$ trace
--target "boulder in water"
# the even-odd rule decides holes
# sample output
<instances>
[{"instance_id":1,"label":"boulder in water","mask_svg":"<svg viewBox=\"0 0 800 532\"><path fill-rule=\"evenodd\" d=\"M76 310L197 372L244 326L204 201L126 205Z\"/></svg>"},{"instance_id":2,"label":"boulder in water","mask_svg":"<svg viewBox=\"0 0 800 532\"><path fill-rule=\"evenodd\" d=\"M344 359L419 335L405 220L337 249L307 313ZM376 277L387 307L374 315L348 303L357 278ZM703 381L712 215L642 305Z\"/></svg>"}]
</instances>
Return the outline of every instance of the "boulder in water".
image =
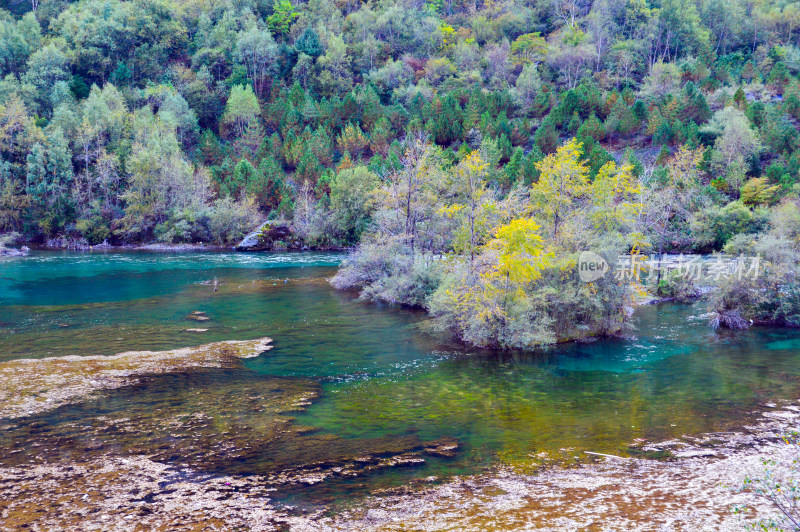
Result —
<instances>
[{"instance_id":1,"label":"boulder in water","mask_svg":"<svg viewBox=\"0 0 800 532\"><path fill-rule=\"evenodd\" d=\"M235 248L238 251L254 251L283 249L293 247L293 241L298 240L292 238L292 230L287 222L273 220L264 223L247 235L244 238Z\"/></svg>"},{"instance_id":2,"label":"boulder in water","mask_svg":"<svg viewBox=\"0 0 800 532\"><path fill-rule=\"evenodd\" d=\"M13 257L24 256L28 255L30 250L27 246L23 246L18 249L14 248L11 248L0 246L0 256L6 256Z\"/></svg>"},{"instance_id":3,"label":"boulder in water","mask_svg":"<svg viewBox=\"0 0 800 532\"><path fill-rule=\"evenodd\" d=\"M242 240L235 248L238 251L253 251L263 249L259 237L261 233L265 228L269 228L271 222L265 222L253 231L246 235Z\"/></svg>"}]
</instances>

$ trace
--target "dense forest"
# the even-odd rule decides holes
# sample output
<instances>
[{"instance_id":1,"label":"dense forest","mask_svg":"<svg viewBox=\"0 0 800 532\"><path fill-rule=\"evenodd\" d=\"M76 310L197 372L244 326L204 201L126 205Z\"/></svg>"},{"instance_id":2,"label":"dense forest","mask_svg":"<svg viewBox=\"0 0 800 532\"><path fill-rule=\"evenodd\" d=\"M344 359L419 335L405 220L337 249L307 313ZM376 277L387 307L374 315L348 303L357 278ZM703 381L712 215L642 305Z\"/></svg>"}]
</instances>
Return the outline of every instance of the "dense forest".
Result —
<instances>
[{"instance_id":1,"label":"dense forest","mask_svg":"<svg viewBox=\"0 0 800 532\"><path fill-rule=\"evenodd\" d=\"M11 0L0 13L0 232L39 243L53 238L96 244L211 242L230 245L266 218L288 228L288 233L264 232L269 247L358 247L333 282L337 287L361 289L363 297L425 307L436 326L478 346L524 347L623 330L634 298L643 290L670 297L693 297L699 290L686 278L660 276L648 286L608 278L582 284L575 273L576 254L590 248L610 258L622 253L715 252L762 255L762 276L721 283L710 297L716 324L738 327L757 321L800 326L800 292L797 269L800 241L800 2L777 0L387 0L360 3L349 0L225 0Z\"/></svg>"}]
</instances>

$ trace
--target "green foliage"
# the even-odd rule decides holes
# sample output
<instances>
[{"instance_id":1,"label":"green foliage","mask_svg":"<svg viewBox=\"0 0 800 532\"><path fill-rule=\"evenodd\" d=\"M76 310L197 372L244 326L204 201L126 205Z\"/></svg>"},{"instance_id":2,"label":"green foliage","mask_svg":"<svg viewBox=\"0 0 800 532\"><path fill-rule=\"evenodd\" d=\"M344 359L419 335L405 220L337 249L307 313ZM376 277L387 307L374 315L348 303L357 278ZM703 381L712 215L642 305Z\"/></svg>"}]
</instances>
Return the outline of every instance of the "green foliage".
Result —
<instances>
[{"instance_id":1,"label":"green foliage","mask_svg":"<svg viewBox=\"0 0 800 532\"><path fill-rule=\"evenodd\" d=\"M581 142L586 150L591 150L597 142L603 141L606 136L606 131L605 126L593 113L587 120L583 122L577 130L576 138Z\"/></svg>"},{"instance_id":2,"label":"green foliage","mask_svg":"<svg viewBox=\"0 0 800 532\"><path fill-rule=\"evenodd\" d=\"M515 62L525 65L537 62L543 58L546 53L547 47L545 40L539 32L535 32L522 35L516 38L511 45L511 52L514 56Z\"/></svg>"},{"instance_id":3,"label":"green foliage","mask_svg":"<svg viewBox=\"0 0 800 532\"><path fill-rule=\"evenodd\" d=\"M96 245L107 241L111 236L111 231L106 221L100 216L93 216L88 219L80 219L76 221L75 228L87 241L91 245Z\"/></svg>"},{"instance_id":4,"label":"green foliage","mask_svg":"<svg viewBox=\"0 0 800 532\"><path fill-rule=\"evenodd\" d=\"M257 176L257 171L247 159L242 159L236 165L233 173L220 187L220 191L222 195L237 198L253 183L259 180Z\"/></svg>"},{"instance_id":5,"label":"green foliage","mask_svg":"<svg viewBox=\"0 0 800 532\"><path fill-rule=\"evenodd\" d=\"M657 283L653 291L658 297L662 298L675 300L679 302L689 302L698 298L700 294L699 290L695 285L691 277L679 272L671 272L660 279Z\"/></svg>"},{"instance_id":6,"label":"green foliage","mask_svg":"<svg viewBox=\"0 0 800 532\"><path fill-rule=\"evenodd\" d=\"M605 127L607 132L617 134L626 137L632 135L641 125L641 121L625 102L622 98L618 98L611 110L606 121Z\"/></svg>"},{"instance_id":7,"label":"green foliage","mask_svg":"<svg viewBox=\"0 0 800 532\"><path fill-rule=\"evenodd\" d=\"M226 197L215 201L208 223L211 240L219 244L231 244L240 241L248 231L252 230L257 224L259 220L257 211L252 200L237 202L230 197Z\"/></svg>"},{"instance_id":8,"label":"green foliage","mask_svg":"<svg viewBox=\"0 0 800 532\"><path fill-rule=\"evenodd\" d=\"M321 43L317 34L312 28L309 27L304 30L303 34L299 37L295 43L295 47L298 51L307 55L312 58L319 57L324 52L324 48Z\"/></svg>"},{"instance_id":9,"label":"green foliage","mask_svg":"<svg viewBox=\"0 0 800 532\"><path fill-rule=\"evenodd\" d=\"M335 214L338 225L343 234L343 241L349 244L358 243L363 232L368 229L371 223L371 217L376 205L374 194L380 182L378 176L363 166L358 166L343 170L337 173L330 187L331 209Z\"/></svg>"},{"instance_id":10,"label":"green foliage","mask_svg":"<svg viewBox=\"0 0 800 532\"><path fill-rule=\"evenodd\" d=\"M227 136L243 136L248 125L257 120L260 115L260 106L251 86L235 85L232 89L224 110L220 123L225 129Z\"/></svg>"},{"instance_id":11,"label":"green foliage","mask_svg":"<svg viewBox=\"0 0 800 532\"><path fill-rule=\"evenodd\" d=\"M39 225L46 236L62 228L66 223L73 207L73 203L70 192L73 179L72 154L67 145L66 140L60 130L54 130L48 139L48 147L38 143L33 146L27 157L26 172L27 194L30 200L30 204L35 210L34 217L40 219L44 222Z\"/></svg>"},{"instance_id":12,"label":"green foliage","mask_svg":"<svg viewBox=\"0 0 800 532\"><path fill-rule=\"evenodd\" d=\"M554 123L547 118L536 131L533 138L534 142L541 153L546 154L554 152L558 146L559 138Z\"/></svg>"},{"instance_id":13,"label":"green foliage","mask_svg":"<svg viewBox=\"0 0 800 532\"><path fill-rule=\"evenodd\" d=\"M74 75L70 82L70 89L74 95L76 99L81 99L85 98L89 95L90 91L90 87L86 83L83 77L79 75Z\"/></svg>"},{"instance_id":14,"label":"green foliage","mask_svg":"<svg viewBox=\"0 0 800 532\"><path fill-rule=\"evenodd\" d=\"M760 256L759 276L731 276L723 280L711 297L710 306L713 316L711 322L712 327L745 328L751 325L751 321L777 325L800 326L800 290L796 281L796 274L800 261L798 254L787 241L772 235L760 235L754 242L752 250Z\"/></svg>"},{"instance_id":15,"label":"green foliage","mask_svg":"<svg viewBox=\"0 0 800 532\"><path fill-rule=\"evenodd\" d=\"M723 207L712 206L697 213L691 223L691 231L695 249L699 251L717 251L722 249L726 242L736 234L755 233L762 229L765 221L757 216L741 202L733 202Z\"/></svg>"},{"instance_id":16,"label":"green foliage","mask_svg":"<svg viewBox=\"0 0 800 532\"><path fill-rule=\"evenodd\" d=\"M292 24L300 15L294 11L294 7L290 0L275 0L272 9L273 13L267 18L267 23L270 30L273 34L280 35L287 35Z\"/></svg>"}]
</instances>

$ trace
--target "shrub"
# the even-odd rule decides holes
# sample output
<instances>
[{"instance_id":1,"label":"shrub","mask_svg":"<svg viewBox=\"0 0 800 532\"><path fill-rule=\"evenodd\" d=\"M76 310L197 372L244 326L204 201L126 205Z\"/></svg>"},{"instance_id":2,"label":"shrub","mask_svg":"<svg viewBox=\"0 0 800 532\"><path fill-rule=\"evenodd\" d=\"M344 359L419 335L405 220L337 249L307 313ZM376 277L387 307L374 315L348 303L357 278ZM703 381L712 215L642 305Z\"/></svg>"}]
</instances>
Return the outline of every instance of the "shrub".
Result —
<instances>
[{"instance_id":1,"label":"shrub","mask_svg":"<svg viewBox=\"0 0 800 532\"><path fill-rule=\"evenodd\" d=\"M712 293L710 301L710 309L712 313L710 324L713 328L724 327L735 329L741 329L756 323L790 326L800 326L800 254L793 250L790 242L764 235L755 242L753 250L759 254L759 266L757 275L727 276Z\"/></svg>"},{"instance_id":2,"label":"shrub","mask_svg":"<svg viewBox=\"0 0 800 532\"><path fill-rule=\"evenodd\" d=\"M230 244L243 238L245 234L258 224L259 216L254 201L250 198L238 202L229 197L224 197L215 202L209 218L210 235L213 241L219 244Z\"/></svg>"},{"instance_id":3,"label":"shrub","mask_svg":"<svg viewBox=\"0 0 800 532\"><path fill-rule=\"evenodd\" d=\"M395 242L376 244L363 244L345 260L340 269L330 282L335 288L344 290L353 289L362 289L361 298L382 301L414 307L424 307L429 297L439 286L441 279L440 263L429 256L412 257L408 248L402 244Z\"/></svg>"},{"instance_id":4,"label":"shrub","mask_svg":"<svg viewBox=\"0 0 800 532\"><path fill-rule=\"evenodd\" d=\"M80 232L90 245L97 245L107 240L111 235L111 231L105 220L98 216L93 216L88 219L80 219L76 221L76 230Z\"/></svg>"},{"instance_id":5,"label":"shrub","mask_svg":"<svg viewBox=\"0 0 800 532\"><path fill-rule=\"evenodd\" d=\"M655 287L654 292L658 297L673 299L680 302L687 302L695 299L700 296L700 292L691 278L678 272L671 272L660 279Z\"/></svg>"},{"instance_id":6,"label":"shrub","mask_svg":"<svg viewBox=\"0 0 800 532\"><path fill-rule=\"evenodd\" d=\"M736 201L722 207L713 206L695 214L690 223L693 246L695 250L704 252L721 250L728 240L738 233L755 233L764 228L766 221L762 216L757 216L741 202Z\"/></svg>"}]
</instances>

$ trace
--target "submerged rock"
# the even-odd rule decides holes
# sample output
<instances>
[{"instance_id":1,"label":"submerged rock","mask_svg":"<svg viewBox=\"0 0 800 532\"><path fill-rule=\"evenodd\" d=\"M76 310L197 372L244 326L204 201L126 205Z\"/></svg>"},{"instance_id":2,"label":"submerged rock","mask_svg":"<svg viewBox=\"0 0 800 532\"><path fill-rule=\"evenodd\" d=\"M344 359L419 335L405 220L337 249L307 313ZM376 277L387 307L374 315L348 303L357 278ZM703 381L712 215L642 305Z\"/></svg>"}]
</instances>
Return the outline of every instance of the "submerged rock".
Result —
<instances>
[{"instance_id":1,"label":"submerged rock","mask_svg":"<svg viewBox=\"0 0 800 532\"><path fill-rule=\"evenodd\" d=\"M273 492L305 492L309 487L335 478L348 480L392 468L407 468L425 464L425 450L458 444L447 439L425 442L412 435L359 439L342 438L295 423L291 413L303 410L322 394L320 384L310 379L264 376L239 368L220 368L143 377L136 385L104 392L79 403L62 406L60 410L9 421L0 433L0 516L13 526L47 529L93 529L103 514L114 529L150 528L156 517L174 529L213 529L218 518L222 530L234 525L253 530L268 530L287 516L271 507ZM66 506L55 511L54 501L63 501ZM308 515L298 518L301 531Z\"/></svg>"},{"instance_id":2,"label":"submerged rock","mask_svg":"<svg viewBox=\"0 0 800 532\"><path fill-rule=\"evenodd\" d=\"M118 388L136 382L137 377L147 374L160 374L201 367L221 367L235 363L236 359L254 357L272 348L270 338L261 338L256 340L219 342L198 346L158 352L126 352L111 356L72 356L37 359L22 359L0 362L0 418L14 418L54 409L62 405L71 403L97 390Z\"/></svg>"},{"instance_id":3,"label":"submerged rock","mask_svg":"<svg viewBox=\"0 0 800 532\"><path fill-rule=\"evenodd\" d=\"M424 449L425 453L433 456L448 457L453 457L457 455L460 446L458 441L454 438L442 438L431 443Z\"/></svg>"}]
</instances>

